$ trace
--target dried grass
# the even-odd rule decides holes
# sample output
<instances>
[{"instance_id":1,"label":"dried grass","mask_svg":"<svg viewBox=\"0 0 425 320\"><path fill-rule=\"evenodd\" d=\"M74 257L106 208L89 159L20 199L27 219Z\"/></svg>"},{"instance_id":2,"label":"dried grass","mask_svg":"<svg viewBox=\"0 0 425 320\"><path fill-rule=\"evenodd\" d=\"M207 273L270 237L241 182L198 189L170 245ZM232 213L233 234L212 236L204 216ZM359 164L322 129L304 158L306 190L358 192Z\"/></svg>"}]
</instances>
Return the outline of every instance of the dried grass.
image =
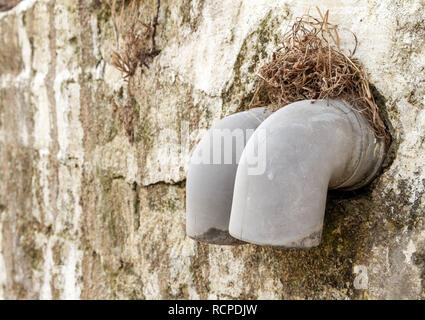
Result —
<instances>
[{"instance_id":1,"label":"dried grass","mask_svg":"<svg viewBox=\"0 0 425 320\"><path fill-rule=\"evenodd\" d=\"M123 77L127 81L134 75L138 67L144 68L148 68L151 61L159 52L155 47L155 37L157 21L157 16L151 24L147 24L141 21L139 10L139 0L131 0L126 10L125 1L109 0L105 0L111 11L112 15L117 45L117 49L112 54L112 64L123 73Z\"/></svg>"},{"instance_id":2,"label":"dried grass","mask_svg":"<svg viewBox=\"0 0 425 320\"><path fill-rule=\"evenodd\" d=\"M103 0L110 7L117 46L116 50L112 54L112 63L118 70L122 72L124 80L128 82L135 74L138 69L142 72L147 68L154 57L159 54L159 50L156 50L155 38L158 21L158 16L160 5L160 0L157 0L157 14L149 24L142 22L139 5L141 0ZM119 98L115 96L111 97L114 113L125 129L125 133L131 143L135 143L135 127L139 120L139 115L136 109L134 97L131 91L132 83L128 83L125 87L126 96ZM119 99L119 103L115 102Z\"/></svg>"},{"instance_id":3,"label":"dried grass","mask_svg":"<svg viewBox=\"0 0 425 320\"><path fill-rule=\"evenodd\" d=\"M307 15L297 19L290 30L283 36L282 47L273 53L272 60L260 68L258 76L259 80L249 108L269 105L276 110L290 103L307 99L317 99L340 98L348 102L368 120L377 137L385 139L388 145L390 138L387 130L378 112L378 108L371 93L367 76L360 62L354 56L357 45L357 38L353 33L355 45L353 50L347 54L341 49L337 26L328 22L329 10L323 15L318 8L320 19Z\"/></svg>"}]
</instances>

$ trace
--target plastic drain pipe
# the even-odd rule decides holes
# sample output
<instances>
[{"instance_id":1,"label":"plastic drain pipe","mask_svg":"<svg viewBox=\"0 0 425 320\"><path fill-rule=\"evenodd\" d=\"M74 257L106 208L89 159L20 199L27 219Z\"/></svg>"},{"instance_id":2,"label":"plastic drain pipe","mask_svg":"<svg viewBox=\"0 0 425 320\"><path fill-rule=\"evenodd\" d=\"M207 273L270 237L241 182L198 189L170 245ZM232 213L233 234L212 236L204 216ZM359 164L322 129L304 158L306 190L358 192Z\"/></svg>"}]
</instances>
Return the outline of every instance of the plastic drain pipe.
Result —
<instances>
[{"instance_id":1,"label":"plastic drain pipe","mask_svg":"<svg viewBox=\"0 0 425 320\"><path fill-rule=\"evenodd\" d=\"M194 150L188 170L186 185L186 207L187 211L186 226L186 232L188 236L196 240L208 243L230 245L243 243L229 236L228 229L232 202L235 177L240 157L247 141L257 127L270 115L271 111L264 108L255 108L248 111L237 113L222 119L206 133Z\"/></svg>"},{"instance_id":2,"label":"plastic drain pipe","mask_svg":"<svg viewBox=\"0 0 425 320\"><path fill-rule=\"evenodd\" d=\"M385 145L383 139L377 139L365 118L348 104L340 100L321 100L314 103L309 100L290 104L272 114L257 129L247 144L241 157L236 176L229 230L231 236L246 242L263 245L288 248L309 248L320 245L327 193L327 189L341 189L352 190L362 187L371 181L382 164L385 154ZM267 144L262 155L266 165L263 173L254 175L249 173L249 154L244 151L258 148L260 144Z\"/></svg>"}]
</instances>

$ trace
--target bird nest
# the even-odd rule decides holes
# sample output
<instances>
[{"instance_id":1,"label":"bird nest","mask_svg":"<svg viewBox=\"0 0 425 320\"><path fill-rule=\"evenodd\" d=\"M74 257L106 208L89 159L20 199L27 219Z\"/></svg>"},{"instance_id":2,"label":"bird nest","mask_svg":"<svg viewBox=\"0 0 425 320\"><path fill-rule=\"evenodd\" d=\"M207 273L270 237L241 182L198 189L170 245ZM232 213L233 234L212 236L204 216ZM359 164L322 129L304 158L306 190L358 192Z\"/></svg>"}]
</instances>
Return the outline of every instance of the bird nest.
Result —
<instances>
[{"instance_id":1,"label":"bird nest","mask_svg":"<svg viewBox=\"0 0 425 320\"><path fill-rule=\"evenodd\" d=\"M329 13L328 11L323 15L318 9L320 18L315 18L309 15L298 18L283 38L281 47L273 53L272 60L261 67L258 74L259 80L250 107L269 106L276 110L290 103L307 99L319 100L320 99L339 98L348 102L368 120L377 137L385 139L388 144L390 139L387 129L379 114L377 105L372 95L367 76L361 64L354 56L357 46L357 37L353 34L355 44L353 50L347 53L341 49L337 26L328 22Z\"/></svg>"}]
</instances>

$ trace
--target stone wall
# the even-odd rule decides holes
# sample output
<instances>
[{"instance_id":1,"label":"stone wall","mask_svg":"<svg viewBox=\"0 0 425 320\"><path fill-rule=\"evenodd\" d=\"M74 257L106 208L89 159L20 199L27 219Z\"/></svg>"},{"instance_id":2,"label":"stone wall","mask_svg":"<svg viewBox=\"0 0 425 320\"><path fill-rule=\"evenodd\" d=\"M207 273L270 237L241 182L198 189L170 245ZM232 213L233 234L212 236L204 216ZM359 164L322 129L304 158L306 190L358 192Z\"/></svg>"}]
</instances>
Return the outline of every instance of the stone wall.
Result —
<instances>
[{"instance_id":1,"label":"stone wall","mask_svg":"<svg viewBox=\"0 0 425 320\"><path fill-rule=\"evenodd\" d=\"M213 298L330 299L425 298L425 235L424 216L425 194L425 79L425 4L422 0L321 1L321 10L330 9L331 21L340 25L344 47L350 48L354 42L349 30L355 32L359 40L357 55L369 74L383 115L392 133L393 142L382 174L369 186L357 192L329 192L322 245L309 251L281 250L251 245L227 247L198 244L185 236L185 173L191 149L206 129L219 119L234 112L248 103L252 97L256 71L275 49L280 35L296 17L315 10L313 1L301 0L212 1L162 0L143 1L142 9L147 21L159 16L155 41L160 54L127 84L111 63L111 53L116 45L110 10L99 0L26 0L0 17L0 298L69 298L102 299ZM114 103L129 103L136 115L130 127L135 137L133 143L126 133L129 125L120 121L119 112L114 111ZM355 289L356 276L363 278L363 289Z\"/></svg>"}]
</instances>

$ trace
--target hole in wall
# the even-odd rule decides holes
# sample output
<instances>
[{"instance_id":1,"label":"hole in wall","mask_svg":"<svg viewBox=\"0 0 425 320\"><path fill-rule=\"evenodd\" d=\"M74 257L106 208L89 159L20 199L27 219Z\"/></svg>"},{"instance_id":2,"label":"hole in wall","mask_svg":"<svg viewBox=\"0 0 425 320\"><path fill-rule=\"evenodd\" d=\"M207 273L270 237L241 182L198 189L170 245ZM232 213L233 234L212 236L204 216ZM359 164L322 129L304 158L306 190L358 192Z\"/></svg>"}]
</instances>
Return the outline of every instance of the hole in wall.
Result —
<instances>
[{"instance_id":1,"label":"hole in wall","mask_svg":"<svg viewBox=\"0 0 425 320\"><path fill-rule=\"evenodd\" d=\"M378 107L378 111L380 116L384 123L389 133L390 137L390 144L388 149L387 154L383 163L380 171L377 176L381 175L384 172L390 167L393 162L395 158L400 144L400 140L390 120L389 111L387 108L388 104L387 105L387 100L373 84L370 84L371 93Z\"/></svg>"},{"instance_id":2,"label":"hole in wall","mask_svg":"<svg viewBox=\"0 0 425 320\"><path fill-rule=\"evenodd\" d=\"M328 190L328 197L327 202L335 200L346 200L355 199L359 197L363 196L367 194L371 191L374 186L374 181L387 170L390 168L396 156L398 148L400 143L399 139L395 133L395 129L390 120L389 113L387 109L387 100L382 94L374 85L370 83L371 92L376 103L378 107L378 111L380 116L384 123L390 135L390 144L386 155L383 163L380 169L373 180L366 185L358 189L354 190Z\"/></svg>"}]
</instances>

